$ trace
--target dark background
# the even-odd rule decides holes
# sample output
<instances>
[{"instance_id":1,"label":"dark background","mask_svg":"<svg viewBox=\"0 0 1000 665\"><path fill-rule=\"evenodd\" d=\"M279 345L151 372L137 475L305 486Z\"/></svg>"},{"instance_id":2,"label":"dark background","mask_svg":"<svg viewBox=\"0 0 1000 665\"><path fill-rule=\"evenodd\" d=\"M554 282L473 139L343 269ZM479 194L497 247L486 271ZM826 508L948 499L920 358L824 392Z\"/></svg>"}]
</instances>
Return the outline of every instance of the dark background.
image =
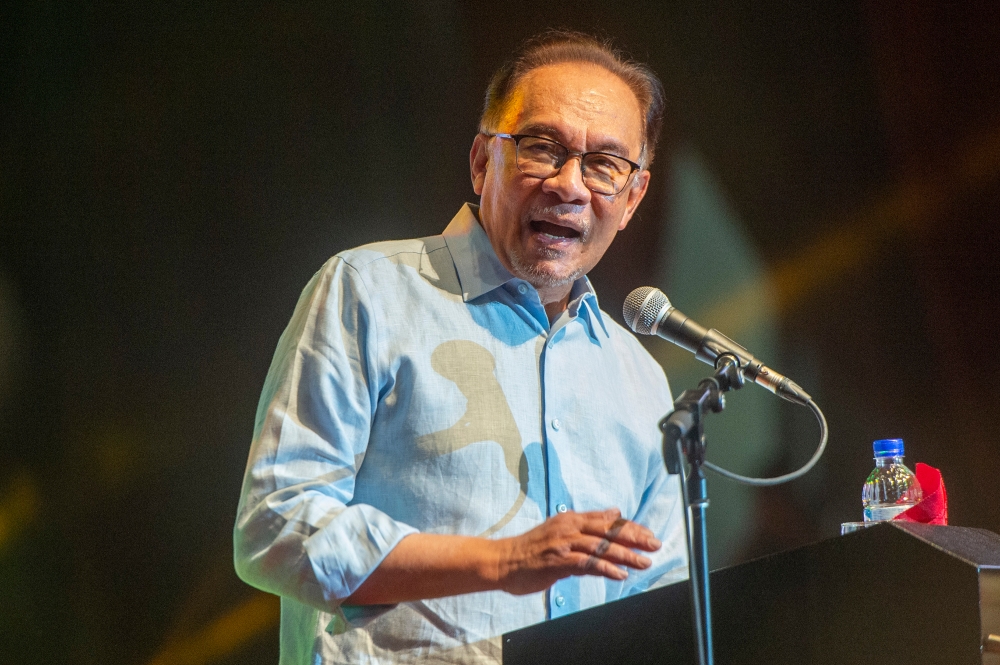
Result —
<instances>
[{"instance_id":1,"label":"dark background","mask_svg":"<svg viewBox=\"0 0 1000 665\"><path fill-rule=\"evenodd\" d=\"M438 233L464 201L473 200L467 158L488 76L522 39L545 27L574 27L609 36L661 74L671 103L671 120L641 212L592 276L605 310L616 314L627 291L665 274L671 153L679 145L696 146L767 266L781 352L772 365L796 376L821 403L831 423L830 449L820 466L802 482L752 493L752 525L735 546L712 554L718 566L834 535L840 521L859 519L859 488L871 465L869 441L889 434L907 439L907 459L940 467L949 488L951 523L1000 531L996 417L1000 170L1000 4L993 2L702 2L438 2L421 3L134 3L18 2L0 9L0 591L4 606L0 661L16 663L276 663L277 601L242 584L231 570L231 531L259 393L273 350L302 286L329 255L363 242ZM768 472L788 471L807 458L814 425L782 409L782 445Z\"/></svg>"}]
</instances>

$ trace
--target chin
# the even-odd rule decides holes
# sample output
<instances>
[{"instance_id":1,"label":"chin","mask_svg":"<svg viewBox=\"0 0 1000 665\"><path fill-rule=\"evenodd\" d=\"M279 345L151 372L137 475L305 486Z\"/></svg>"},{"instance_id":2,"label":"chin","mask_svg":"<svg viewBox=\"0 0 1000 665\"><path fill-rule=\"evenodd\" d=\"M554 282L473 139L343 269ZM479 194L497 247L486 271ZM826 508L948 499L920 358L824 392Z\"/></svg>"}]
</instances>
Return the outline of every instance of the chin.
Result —
<instances>
[{"instance_id":1,"label":"chin","mask_svg":"<svg viewBox=\"0 0 1000 665\"><path fill-rule=\"evenodd\" d=\"M533 261L528 261L519 253L513 253L509 256L513 271L516 276L527 281L537 288L554 288L568 286L585 274L584 268L580 267L573 268L568 266L554 265L544 258Z\"/></svg>"}]
</instances>

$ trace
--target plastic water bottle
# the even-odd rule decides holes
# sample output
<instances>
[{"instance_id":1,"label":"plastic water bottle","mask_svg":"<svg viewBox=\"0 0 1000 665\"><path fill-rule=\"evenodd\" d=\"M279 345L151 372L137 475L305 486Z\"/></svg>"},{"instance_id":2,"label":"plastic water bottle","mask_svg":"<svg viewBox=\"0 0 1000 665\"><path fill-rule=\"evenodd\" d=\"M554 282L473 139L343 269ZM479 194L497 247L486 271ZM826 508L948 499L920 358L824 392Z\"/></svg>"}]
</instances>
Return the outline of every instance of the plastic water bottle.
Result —
<instances>
[{"instance_id":1,"label":"plastic water bottle","mask_svg":"<svg viewBox=\"0 0 1000 665\"><path fill-rule=\"evenodd\" d=\"M904 444L903 439L884 439L874 441L873 446L876 466L867 479L862 492L865 522L890 520L921 501L922 497L922 490L913 472L903 464Z\"/></svg>"}]
</instances>

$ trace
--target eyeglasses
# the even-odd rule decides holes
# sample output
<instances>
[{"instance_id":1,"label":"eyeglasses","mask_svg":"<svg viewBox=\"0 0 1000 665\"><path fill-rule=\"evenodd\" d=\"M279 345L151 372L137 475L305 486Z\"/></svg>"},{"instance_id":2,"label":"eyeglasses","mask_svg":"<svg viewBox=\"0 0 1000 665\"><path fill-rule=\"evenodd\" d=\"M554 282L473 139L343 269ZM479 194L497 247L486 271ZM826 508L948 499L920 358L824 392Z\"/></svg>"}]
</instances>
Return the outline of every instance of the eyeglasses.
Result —
<instances>
[{"instance_id":1,"label":"eyeglasses","mask_svg":"<svg viewBox=\"0 0 1000 665\"><path fill-rule=\"evenodd\" d=\"M579 152L570 150L562 144L550 139L530 135L500 133L492 134L483 132L487 136L513 140L516 148L516 163L519 170L526 175L537 178L546 179L555 176L570 158L579 156L583 184L594 193L601 195L617 195L627 186L632 174L641 168L638 164L619 156L603 152Z\"/></svg>"}]
</instances>

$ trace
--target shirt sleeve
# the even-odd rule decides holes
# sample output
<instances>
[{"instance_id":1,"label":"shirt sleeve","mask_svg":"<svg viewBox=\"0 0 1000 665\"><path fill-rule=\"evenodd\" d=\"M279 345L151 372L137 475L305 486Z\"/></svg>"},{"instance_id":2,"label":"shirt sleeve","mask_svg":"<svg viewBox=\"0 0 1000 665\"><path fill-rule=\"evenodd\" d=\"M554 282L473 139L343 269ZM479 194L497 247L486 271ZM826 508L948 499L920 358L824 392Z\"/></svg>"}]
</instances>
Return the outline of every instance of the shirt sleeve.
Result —
<instances>
[{"instance_id":1,"label":"shirt sleeve","mask_svg":"<svg viewBox=\"0 0 1000 665\"><path fill-rule=\"evenodd\" d=\"M371 424L379 394L378 363L378 332L369 295L357 271L337 256L322 268L304 289L290 323L280 338L258 407L253 439L234 530L234 564L241 579L256 587L330 612L355 591L403 537L417 531L368 505L352 504L356 476L368 445Z\"/></svg>"}]
</instances>

